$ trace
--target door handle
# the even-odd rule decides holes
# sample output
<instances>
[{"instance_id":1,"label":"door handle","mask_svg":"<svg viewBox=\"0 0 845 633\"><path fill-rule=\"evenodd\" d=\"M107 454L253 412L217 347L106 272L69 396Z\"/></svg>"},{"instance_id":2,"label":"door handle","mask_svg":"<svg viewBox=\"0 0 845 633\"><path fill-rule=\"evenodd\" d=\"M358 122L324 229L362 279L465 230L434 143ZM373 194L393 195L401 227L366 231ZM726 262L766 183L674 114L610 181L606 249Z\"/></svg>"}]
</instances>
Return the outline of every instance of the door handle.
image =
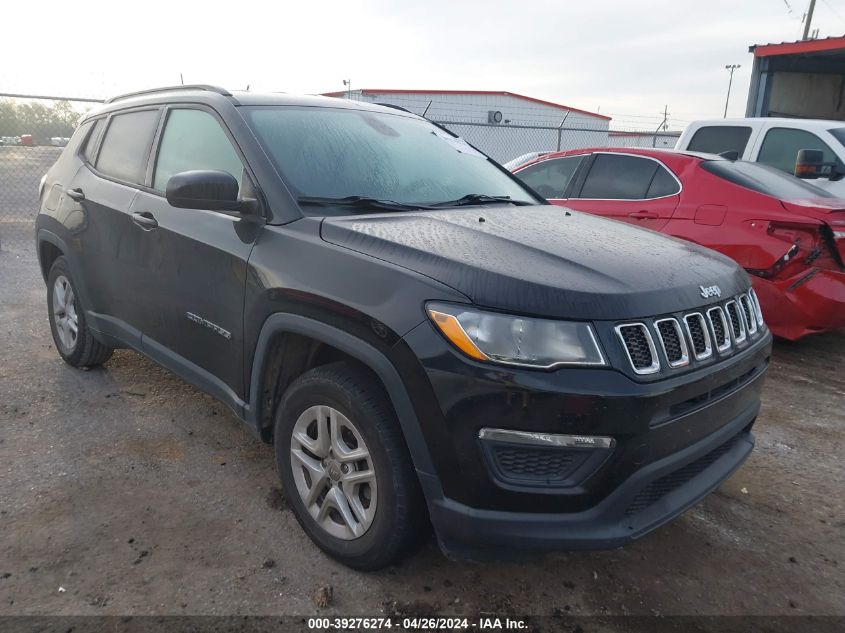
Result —
<instances>
[{"instance_id":1,"label":"door handle","mask_svg":"<svg viewBox=\"0 0 845 633\"><path fill-rule=\"evenodd\" d=\"M72 189L66 189L66 195L76 202L80 202L85 200L85 194L81 188L76 188Z\"/></svg>"},{"instance_id":2,"label":"door handle","mask_svg":"<svg viewBox=\"0 0 845 633\"><path fill-rule=\"evenodd\" d=\"M146 230L152 229L158 227L158 223L154 216L149 212L132 212L132 221L142 228Z\"/></svg>"},{"instance_id":3,"label":"door handle","mask_svg":"<svg viewBox=\"0 0 845 633\"><path fill-rule=\"evenodd\" d=\"M659 214L655 212L645 210L641 210L636 212L630 213L628 217L639 219L659 219Z\"/></svg>"}]
</instances>

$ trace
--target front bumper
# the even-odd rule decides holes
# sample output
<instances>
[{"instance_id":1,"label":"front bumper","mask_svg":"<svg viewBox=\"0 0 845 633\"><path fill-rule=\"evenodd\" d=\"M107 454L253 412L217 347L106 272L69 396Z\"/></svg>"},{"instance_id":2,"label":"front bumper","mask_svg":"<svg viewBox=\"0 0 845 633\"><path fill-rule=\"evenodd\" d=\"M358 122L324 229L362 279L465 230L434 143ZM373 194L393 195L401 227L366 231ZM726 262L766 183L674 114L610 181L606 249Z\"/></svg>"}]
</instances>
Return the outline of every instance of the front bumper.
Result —
<instances>
[{"instance_id":1,"label":"front bumper","mask_svg":"<svg viewBox=\"0 0 845 633\"><path fill-rule=\"evenodd\" d=\"M739 467L751 452L755 442L750 430L760 405L754 405L711 436L675 454L641 468L596 506L579 512L552 514L548 513L508 512L476 509L445 498L433 500L429 506L441 545L447 553L460 557L483 558L493 552L560 549L607 549L621 546L646 534L671 520L712 492Z\"/></svg>"},{"instance_id":2,"label":"front bumper","mask_svg":"<svg viewBox=\"0 0 845 633\"><path fill-rule=\"evenodd\" d=\"M727 359L693 371L657 381L639 381L614 369L562 369L544 372L480 364L460 356L425 322L403 339L419 361L430 392L420 419L436 473L419 473L438 538L447 552L481 558L490 551L605 548L619 546L660 526L703 498L738 468L753 448L751 429L760 407L760 394L771 351L771 336L768 332ZM479 432L483 427L542 433L611 437L614 442L612 453L579 476L542 485L510 483L498 477Z\"/></svg>"}]
</instances>

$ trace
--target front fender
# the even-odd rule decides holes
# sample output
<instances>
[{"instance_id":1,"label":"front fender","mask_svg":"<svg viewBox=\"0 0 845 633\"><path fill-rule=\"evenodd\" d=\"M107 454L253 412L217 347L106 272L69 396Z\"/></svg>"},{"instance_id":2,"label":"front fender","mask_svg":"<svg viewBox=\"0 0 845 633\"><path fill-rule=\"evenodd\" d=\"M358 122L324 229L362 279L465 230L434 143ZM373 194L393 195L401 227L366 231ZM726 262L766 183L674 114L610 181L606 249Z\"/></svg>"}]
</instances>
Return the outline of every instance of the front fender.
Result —
<instances>
[{"instance_id":1,"label":"front fender","mask_svg":"<svg viewBox=\"0 0 845 633\"><path fill-rule=\"evenodd\" d=\"M249 402L244 409L245 420L260 432L262 398L261 393L266 358L272 338L281 333L291 333L306 336L334 347L364 364L378 376L385 388L395 411L415 468L420 476L434 475L435 471L431 456L421 430L420 423L407 390L398 372L391 361L381 352L368 343L342 330L312 318L288 313L275 313L268 317L261 328L252 365Z\"/></svg>"}]
</instances>

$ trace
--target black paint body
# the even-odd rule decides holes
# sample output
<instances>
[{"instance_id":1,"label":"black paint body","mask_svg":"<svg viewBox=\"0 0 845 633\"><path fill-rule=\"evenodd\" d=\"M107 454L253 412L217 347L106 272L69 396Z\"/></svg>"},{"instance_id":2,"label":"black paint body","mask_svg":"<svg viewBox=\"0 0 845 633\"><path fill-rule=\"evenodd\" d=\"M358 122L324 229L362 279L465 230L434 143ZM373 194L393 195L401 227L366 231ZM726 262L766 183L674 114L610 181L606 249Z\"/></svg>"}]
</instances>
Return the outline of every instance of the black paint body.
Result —
<instances>
[{"instance_id":1,"label":"black paint body","mask_svg":"<svg viewBox=\"0 0 845 633\"><path fill-rule=\"evenodd\" d=\"M396 411L442 544L449 550L471 552L487 546L525 548L614 546L645 533L681 512L724 480L747 456L772 338L766 333L742 350L683 368L640 377L632 371L613 328L618 323L681 313L714 303L702 298L699 286L718 285L726 297L748 290L748 276L730 260L714 252L630 226L542 204L520 207L506 205L326 218L305 217L238 110L240 105L287 105L377 110L410 117L401 111L331 99L241 94L234 96L188 89L119 100L88 116L89 121L129 108L155 108L161 113L158 131L150 149L145 185L128 185L100 175L80 154L81 139L76 135L45 179L36 231L43 272L58 253L67 257L92 329L105 343L136 349L222 400L258 434L265 436L269 403L264 396L268 351L275 336L288 331L320 341L369 366L383 382ZM465 303L503 312L592 322L610 367L543 370L499 366L470 360L448 344L428 320L423 309L427 301ZM214 114L229 133L256 185L261 215L241 217L205 210L175 208L150 187L154 157L168 107L203 108ZM493 477L477 433L482 427L612 437L615 446L587 478L568 488L509 485ZM648 483L692 463L729 442L711 465L632 518L625 510ZM82 202L64 194L70 188L84 191Z\"/></svg>"}]
</instances>

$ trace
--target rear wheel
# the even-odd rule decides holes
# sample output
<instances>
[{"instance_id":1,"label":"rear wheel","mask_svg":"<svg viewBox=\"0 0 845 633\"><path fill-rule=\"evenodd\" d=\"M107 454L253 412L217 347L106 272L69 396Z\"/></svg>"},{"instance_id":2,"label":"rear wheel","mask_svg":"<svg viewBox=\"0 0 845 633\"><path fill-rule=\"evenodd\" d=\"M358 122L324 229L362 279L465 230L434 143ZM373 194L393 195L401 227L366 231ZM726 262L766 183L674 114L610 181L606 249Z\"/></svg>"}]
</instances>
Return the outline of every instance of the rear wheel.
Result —
<instances>
[{"instance_id":1,"label":"rear wheel","mask_svg":"<svg viewBox=\"0 0 845 633\"><path fill-rule=\"evenodd\" d=\"M289 503L302 527L319 547L348 566L362 570L378 569L396 561L418 542L428 526L424 500L392 407L380 384L365 370L346 362L316 368L304 374L288 388L277 411L275 431L276 461Z\"/></svg>"},{"instance_id":2,"label":"rear wheel","mask_svg":"<svg viewBox=\"0 0 845 633\"><path fill-rule=\"evenodd\" d=\"M64 256L57 258L51 267L47 282L48 296L48 306L51 330L55 346L61 357L69 364L75 367L84 367L100 365L110 358L113 350L94 338L86 323L85 316L78 293Z\"/></svg>"}]
</instances>

